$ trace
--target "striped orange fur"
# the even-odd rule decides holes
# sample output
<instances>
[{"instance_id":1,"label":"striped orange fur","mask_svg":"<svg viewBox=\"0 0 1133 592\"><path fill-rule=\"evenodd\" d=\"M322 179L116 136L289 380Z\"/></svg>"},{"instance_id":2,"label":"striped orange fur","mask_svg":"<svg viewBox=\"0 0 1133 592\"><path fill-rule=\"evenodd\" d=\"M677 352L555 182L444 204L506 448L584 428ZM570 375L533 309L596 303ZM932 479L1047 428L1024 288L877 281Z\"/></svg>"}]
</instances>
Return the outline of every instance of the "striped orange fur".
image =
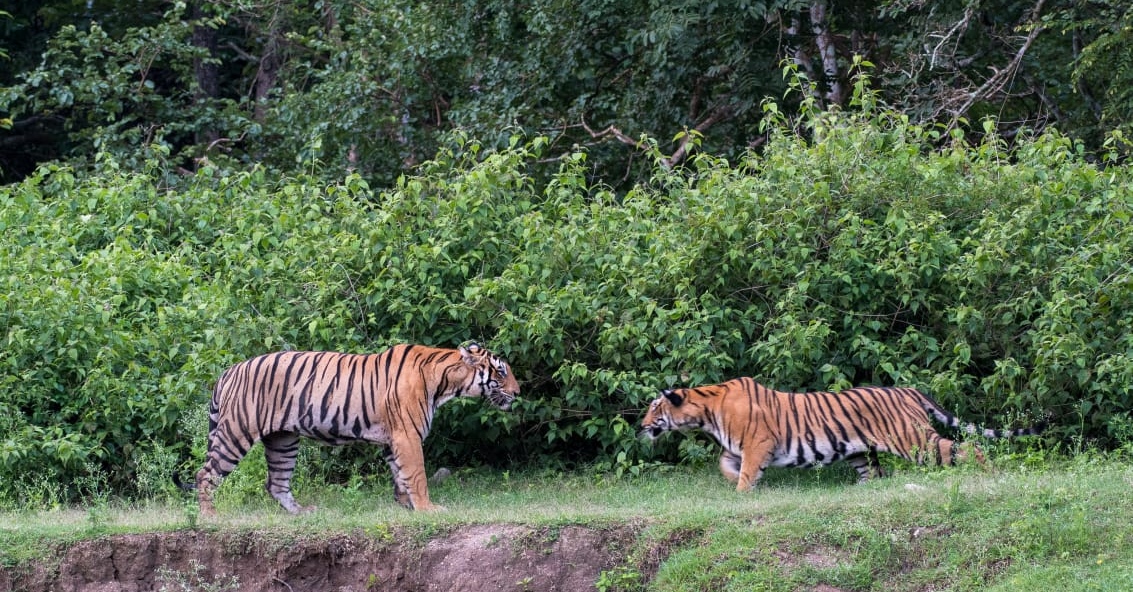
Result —
<instances>
[{"instance_id":1,"label":"striped orange fur","mask_svg":"<svg viewBox=\"0 0 1133 592\"><path fill-rule=\"evenodd\" d=\"M267 490L288 511L294 513L307 509L296 503L289 488L302 436L333 445L366 441L385 447L385 457L393 473L395 500L411 509L426 510L435 508L429 499L422 448L437 409L451 398L483 396L500 408L507 409L520 390L507 362L475 343L458 349L446 349L414 345L397 345L382 353L365 355L328 352L279 352L262 355L232 366L224 372L216 384L210 404L208 448L205 463L196 476L199 506L203 515L214 515L213 491L258 440L263 442L268 467Z\"/></svg>"},{"instance_id":2,"label":"striped orange fur","mask_svg":"<svg viewBox=\"0 0 1133 592\"><path fill-rule=\"evenodd\" d=\"M858 387L839 392L792 393L773 390L745 377L714 385L665 391L651 403L642 422L642 434L652 439L669 430L700 429L711 435L723 448L719 470L742 492L756 485L767 467L814 467L843 460L854 466L862 482L882 473L877 452L888 452L921 464L931 460L948 466L968 453L953 440L941 436L932 426L931 419L964 432L997 438L1039 434L1043 426L1014 430L981 429L962 422L918 389L901 387ZM983 453L974 445L970 448L978 462L983 462Z\"/></svg>"}]
</instances>

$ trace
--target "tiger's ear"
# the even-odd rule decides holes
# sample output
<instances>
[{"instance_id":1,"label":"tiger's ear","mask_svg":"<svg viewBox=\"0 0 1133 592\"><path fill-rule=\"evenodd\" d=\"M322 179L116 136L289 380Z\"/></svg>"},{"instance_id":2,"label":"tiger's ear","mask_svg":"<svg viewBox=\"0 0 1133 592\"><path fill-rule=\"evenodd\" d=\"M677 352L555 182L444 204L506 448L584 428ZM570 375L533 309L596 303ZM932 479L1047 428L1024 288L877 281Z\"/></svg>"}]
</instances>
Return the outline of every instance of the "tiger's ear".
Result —
<instances>
[{"instance_id":1,"label":"tiger's ear","mask_svg":"<svg viewBox=\"0 0 1133 592\"><path fill-rule=\"evenodd\" d=\"M681 406L685 398L671 390L667 389L662 391L662 395L675 407Z\"/></svg>"},{"instance_id":2,"label":"tiger's ear","mask_svg":"<svg viewBox=\"0 0 1133 592\"><path fill-rule=\"evenodd\" d=\"M464 362L469 365L476 365L479 359L483 354L483 349L478 343L471 341L460 346L458 350L461 355Z\"/></svg>"}]
</instances>

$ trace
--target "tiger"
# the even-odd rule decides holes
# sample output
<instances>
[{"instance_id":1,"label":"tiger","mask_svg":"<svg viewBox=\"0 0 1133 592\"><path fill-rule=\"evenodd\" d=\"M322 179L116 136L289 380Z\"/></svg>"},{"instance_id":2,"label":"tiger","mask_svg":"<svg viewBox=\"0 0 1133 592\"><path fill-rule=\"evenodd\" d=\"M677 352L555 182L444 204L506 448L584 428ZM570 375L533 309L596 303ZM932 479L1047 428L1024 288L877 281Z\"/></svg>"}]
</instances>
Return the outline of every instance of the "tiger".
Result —
<instances>
[{"instance_id":1,"label":"tiger","mask_svg":"<svg viewBox=\"0 0 1133 592\"><path fill-rule=\"evenodd\" d=\"M768 466L808 468L844 460L857 471L860 483L884 475L877 452L888 452L922 465L931 460L946 466L971 454L980 465L986 463L982 451L975 445L958 446L956 441L941 436L930 423L930 417L946 426L993 439L1041 434L1045 421L1028 428L1012 430L981 429L952 415L919 389L904 387L858 387L836 392L777 392L746 376L718 384L684 389L666 389L651 403L642 420L641 436L653 440L669 430L700 429L711 435L724 449L719 461L720 472L741 492L752 489Z\"/></svg>"},{"instance_id":2,"label":"tiger","mask_svg":"<svg viewBox=\"0 0 1133 592\"><path fill-rule=\"evenodd\" d=\"M291 514L315 509L298 505L291 492L290 483L296 463L301 435L332 446L362 441L381 445L393 477L394 500L409 509L421 511L440 509L430 501L424 464L423 446L438 407L456 397L483 397L502 410L508 410L519 394L520 387L507 362L480 345L472 342L455 350L402 343L377 354L287 351L264 354L233 365L222 373L211 395L207 452L202 468L196 473L195 486L201 516L216 516L212 493L255 443L262 440L268 469L266 490Z\"/></svg>"}]
</instances>

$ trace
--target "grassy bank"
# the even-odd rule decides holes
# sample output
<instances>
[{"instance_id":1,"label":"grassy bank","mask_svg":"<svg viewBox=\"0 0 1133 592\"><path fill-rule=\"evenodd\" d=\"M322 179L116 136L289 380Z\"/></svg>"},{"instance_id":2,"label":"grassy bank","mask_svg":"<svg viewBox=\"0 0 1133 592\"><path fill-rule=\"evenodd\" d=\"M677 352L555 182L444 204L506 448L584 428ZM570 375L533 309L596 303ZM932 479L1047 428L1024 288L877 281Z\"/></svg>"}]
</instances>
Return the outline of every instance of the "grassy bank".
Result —
<instances>
[{"instance_id":1,"label":"grassy bank","mask_svg":"<svg viewBox=\"0 0 1133 592\"><path fill-rule=\"evenodd\" d=\"M1004 461L991 470L902 468L895 476L857 486L848 470L770 471L765 484L752 494L736 494L713 468L653 470L643 476L615 479L584 472L564 474L481 474L461 471L433 490L433 498L448 510L429 514L406 512L392 502L388 487L362 485L296 492L303 502L319 504L318 512L294 518L284 514L268 497L221 497L221 520L199 522L191 504L175 500L132 507L106 502L82 508L1 513L0 562L11 565L41 557L49 546L112 533L185 529L277 530L286 533L386 532L391 528L427 534L462 524L503 522L601 525L632 523L643 527L635 550L620 569L603 575L606 590L641 590L641 573L653 573L658 555L663 558L644 590L1108 590L1133 589L1133 504L1129 492L1133 482L1133 468L1121 458L1083 457L1033 466L1024 460Z\"/></svg>"}]
</instances>

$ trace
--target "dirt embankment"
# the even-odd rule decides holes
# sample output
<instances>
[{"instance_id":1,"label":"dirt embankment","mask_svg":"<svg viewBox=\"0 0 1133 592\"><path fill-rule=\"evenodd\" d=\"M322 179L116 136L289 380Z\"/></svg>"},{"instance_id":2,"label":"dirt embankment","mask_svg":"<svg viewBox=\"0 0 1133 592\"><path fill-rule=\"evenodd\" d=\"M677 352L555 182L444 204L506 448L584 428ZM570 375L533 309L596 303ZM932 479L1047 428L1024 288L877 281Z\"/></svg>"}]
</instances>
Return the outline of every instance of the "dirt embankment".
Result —
<instances>
[{"instance_id":1,"label":"dirt embankment","mask_svg":"<svg viewBox=\"0 0 1133 592\"><path fill-rule=\"evenodd\" d=\"M280 535L276 533L210 533L195 531L110 536L77 543L33 564L12 568L0 567L0 591L43 592L109 592L239 590L243 592L462 591L592 591L602 572L623 564L639 530L635 527L593 528L574 526L533 528L511 525L479 525L464 527L428 538L419 535L357 533L338 535Z\"/></svg>"}]
</instances>

